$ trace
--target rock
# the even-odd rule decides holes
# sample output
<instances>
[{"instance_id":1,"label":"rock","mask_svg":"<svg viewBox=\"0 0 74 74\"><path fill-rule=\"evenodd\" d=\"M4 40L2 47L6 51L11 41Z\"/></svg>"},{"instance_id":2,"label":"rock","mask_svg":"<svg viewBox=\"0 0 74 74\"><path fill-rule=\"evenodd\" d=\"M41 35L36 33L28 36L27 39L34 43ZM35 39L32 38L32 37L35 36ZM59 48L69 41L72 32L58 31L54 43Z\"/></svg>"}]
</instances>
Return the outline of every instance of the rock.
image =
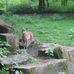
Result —
<instances>
[{"instance_id":1,"label":"rock","mask_svg":"<svg viewBox=\"0 0 74 74\"><path fill-rule=\"evenodd\" d=\"M41 48L48 48L49 47L49 43L43 43L41 46Z\"/></svg>"},{"instance_id":2,"label":"rock","mask_svg":"<svg viewBox=\"0 0 74 74\"><path fill-rule=\"evenodd\" d=\"M60 58L67 59L69 61L74 61L74 47L68 46L64 46L60 45L57 47L55 47L53 51L55 52L52 54L56 53ZM60 51L61 54L59 54Z\"/></svg>"},{"instance_id":3,"label":"rock","mask_svg":"<svg viewBox=\"0 0 74 74\"><path fill-rule=\"evenodd\" d=\"M14 31L13 27L10 25L6 23L2 20L0 18L0 33L13 33Z\"/></svg>"},{"instance_id":4,"label":"rock","mask_svg":"<svg viewBox=\"0 0 74 74\"><path fill-rule=\"evenodd\" d=\"M58 72L67 70L67 60L66 59L54 60L56 59L43 63L36 64L30 65L22 65L18 67L14 67L13 70L19 70L20 72L20 70L25 74L58 74ZM11 67L10 69L12 69ZM14 74L14 73L13 72L13 74Z\"/></svg>"},{"instance_id":5,"label":"rock","mask_svg":"<svg viewBox=\"0 0 74 74\"><path fill-rule=\"evenodd\" d=\"M69 61L68 64L68 71L72 73L70 74L74 74L74 61Z\"/></svg>"},{"instance_id":6,"label":"rock","mask_svg":"<svg viewBox=\"0 0 74 74\"><path fill-rule=\"evenodd\" d=\"M42 57L43 55L43 57L47 55L46 52L47 50L48 52L49 47L49 43L45 43L41 44L39 49L38 52L38 56Z\"/></svg>"},{"instance_id":7,"label":"rock","mask_svg":"<svg viewBox=\"0 0 74 74\"><path fill-rule=\"evenodd\" d=\"M60 59L58 60L52 60L52 61L47 63L47 66L45 70L44 68L45 72L44 74L59 74L57 73L61 71L62 72L67 70L67 60L65 59ZM50 65L50 63L51 63L51 64Z\"/></svg>"},{"instance_id":8,"label":"rock","mask_svg":"<svg viewBox=\"0 0 74 74\"><path fill-rule=\"evenodd\" d=\"M25 62L30 58L26 55L22 54L19 54L15 55L11 55L7 57L3 58L2 64L6 67L8 68L11 67L16 66L18 64L23 64L21 63Z\"/></svg>"},{"instance_id":9,"label":"rock","mask_svg":"<svg viewBox=\"0 0 74 74\"><path fill-rule=\"evenodd\" d=\"M57 47L60 47L61 45L53 43L42 43L41 46L41 48L53 48L53 49Z\"/></svg>"},{"instance_id":10,"label":"rock","mask_svg":"<svg viewBox=\"0 0 74 74\"><path fill-rule=\"evenodd\" d=\"M42 44L38 52L38 56L43 56L43 57L48 55L49 51L50 48L53 52L54 56L54 58L58 59L61 58L62 58L63 55L61 54L63 53L61 49L61 46L57 44L49 43L51 44L45 43L43 44Z\"/></svg>"},{"instance_id":11,"label":"rock","mask_svg":"<svg viewBox=\"0 0 74 74\"><path fill-rule=\"evenodd\" d=\"M59 45L59 49L57 47L54 49L54 53L55 53L60 57L61 56L61 58L69 60L68 61L68 71L72 72L70 73L73 74L74 72L74 47L69 46L65 46ZM61 51L61 55L60 56L59 53L58 54L59 50Z\"/></svg>"},{"instance_id":12,"label":"rock","mask_svg":"<svg viewBox=\"0 0 74 74\"><path fill-rule=\"evenodd\" d=\"M7 33L2 33L4 34L0 33L0 39L9 43L11 46L10 50L13 51L14 50L18 48L19 48L19 40L17 36L13 34ZM13 50L12 50L12 49L13 49Z\"/></svg>"},{"instance_id":13,"label":"rock","mask_svg":"<svg viewBox=\"0 0 74 74\"><path fill-rule=\"evenodd\" d=\"M54 58L58 59L62 59L63 57L63 52L61 47L55 47L53 50Z\"/></svg>"},{"instance_id":14,"label":"rock","mask_svg":"<svg viewBox=\"0 0 74 74\"><path fill-rule=\"evenodd\" d=\"M74 47L66 46L62 46L63 58L68 59L70 61L74 61Z\"/></svg>"},{"instance_id":15,"label":"rock","mask_svg":"<svg viewBox=\"0 0 74 74\"><path fill-rule=\"evenodd\" d=\"M42 57L47 56L46 50L47 52L48 48L46 48L38 50L38 56Z\"/></svg>"},{"instance_id":16,"label":"rock","mask_svg":"<svg viewBox=\"0 0 74 74\"><path fill-rule=\"evenodd\" d=\"M45 53L49 48L53 49L54 58L58 59L62 58L61 59L63 58L66 59L70 61L74 61L74 47L67 46L57 45L59 44L54 44L50 43L52 44L44 44L41 48L40 50L39 48L38 55L39 56L43 56L47 54Z\"/></svg>"},{"instance_id":17,"label":"rock","mask_svg":"<svg viewBox=\"0 0 74 74\"><path fill-rule=\"evenodd\" d=\"M19 47L20 49L24 49L24 44L21 42L19 42Z\"/></svg>"}]
</instances>

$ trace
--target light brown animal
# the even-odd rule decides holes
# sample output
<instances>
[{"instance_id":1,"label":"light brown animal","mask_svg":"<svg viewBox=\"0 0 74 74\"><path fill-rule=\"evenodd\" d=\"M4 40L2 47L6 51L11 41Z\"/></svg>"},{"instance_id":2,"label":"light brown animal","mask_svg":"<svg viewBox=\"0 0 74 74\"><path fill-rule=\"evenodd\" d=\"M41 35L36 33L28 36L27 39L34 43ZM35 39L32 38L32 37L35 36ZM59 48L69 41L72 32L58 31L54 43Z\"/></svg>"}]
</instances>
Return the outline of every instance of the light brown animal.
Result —
<instances>
[{"instance_id":1,"label":"light brown animal","mask_svg":"<svg viewBox=\"0 0 74 74\"><path fill-rule=\"evenodd\" d=\"M34 33L24 30L23 31L23 35L22 39L23 38L24 47L26 50L27 46L28 48L30 44L34 41L33 34Z\"/></svg>"}]
</instances>

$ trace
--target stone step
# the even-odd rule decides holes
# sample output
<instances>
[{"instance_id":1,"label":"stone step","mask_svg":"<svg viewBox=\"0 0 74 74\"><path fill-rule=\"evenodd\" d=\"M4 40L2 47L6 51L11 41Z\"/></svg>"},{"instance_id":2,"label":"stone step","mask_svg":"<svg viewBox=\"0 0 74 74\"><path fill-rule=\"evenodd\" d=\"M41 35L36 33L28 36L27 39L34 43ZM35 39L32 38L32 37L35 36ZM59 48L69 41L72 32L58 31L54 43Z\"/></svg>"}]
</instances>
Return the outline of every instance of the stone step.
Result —
<instances>
[{"instance_id":1,"label":"stone step","mask_svg":"<svg viewBox=\"0 0 74 74\"><path fill-rule=\"evenodd\" d=\"M11 45L10 51L14 51L15 49L19 48L19 37L18 39L17 35L9 33L0 33L0 39L7 42Z\"/></svg>"},{"instance_id":2,"label":"stone step","mask_svg":"<svg viewBox=\"0 0 74 74\"><path fill-rule=\"evenodd\" d=\"M70 61L74 61L74 47L66 46L61 46L63 54L63 58L68 59Z\"/></svg>"},{"instance_id":3,"label":"stone step","mask_svg":"<svg viewBox=\"0 0 74 74\"><path fill-rule=\"evenodd\" d=\"M69 63L68 61L68 71L72 72L70 73L73 74L74 74L74 61L70 61Z\"/></svg>"},{"instance_id":4,"label":"stone step","mask_svg":"<svg viewBox=\"0 0 74 74\"><path fill-rule=\"evenodd\" d=\"M7 57L5 57L1 63L6 67L8 68L11 67L16 66L18 64L22 64L22 63L27 61L30 57L26 55L22 54L19 54L15 55L11 55Z\"/></svg>"},{"instance_id":5,"label":"stone step","mask_svg":"<svg viewBox=\"0 0 74 74\"><path fill-rule=\"evenodd\" d=\"M16 74L12 72L15 70L16 72L16 70L21 71L25 74L59 74L57 73L63 71L67 70L67 60L66 59L62 59L58 60L56 59L52 59L54 60L49 60L48 62L44 62L43 64L43 62L38 64L24 65L21 65L17 67L11 68L10 69L10 74Z\"/></svg>"},{"instance_id":6,"label":"stone step","mask_svg":"<svg viewBox=\"0 0 74 74\"><path fill-rule=\"evenodd\" d=\"M12 25L5 22L1 19L0 20L0 33L13 33L14 31L13 27L11 26Z\"/></svg>"},{"instance_id":7,"label":"stone step","mask_svg":"<svg viewBox=\"0 0 74 74\"><path fill-rule=\"evenodd\" d=\"M41 46L41 47L38 52L38 56L42 56L47 55L49 49L54 50L56 48L60 48L60 45L51 43L47 44L49 43L43 43Z\"/></svg>"},{"instance_id":8,"label":"stone step","mask_svg":"<svg viewBox=\"0 0 74 74\"><path fill-rule=\"evenodd\" d=\"M40 49L38 50L38 56L41 56L41 57L43 56L43 57L48 54L46 53L47 51L51 47L53 49L53 54L56 54L59 58L63 58L69 60L69 61L74 61L74 47L70 47L70 46L62 46L62 45L58 45L58 44L49 44L49 47L45 45L47 47L43 48L43 46L42 46L42 49ZM60 55L59 52L62 54ZM61 51L61 52L60 51ZM62 52L62 53L61 53ZM59 57L60 56L60 57Z\"/></svg>"}]
</instances>

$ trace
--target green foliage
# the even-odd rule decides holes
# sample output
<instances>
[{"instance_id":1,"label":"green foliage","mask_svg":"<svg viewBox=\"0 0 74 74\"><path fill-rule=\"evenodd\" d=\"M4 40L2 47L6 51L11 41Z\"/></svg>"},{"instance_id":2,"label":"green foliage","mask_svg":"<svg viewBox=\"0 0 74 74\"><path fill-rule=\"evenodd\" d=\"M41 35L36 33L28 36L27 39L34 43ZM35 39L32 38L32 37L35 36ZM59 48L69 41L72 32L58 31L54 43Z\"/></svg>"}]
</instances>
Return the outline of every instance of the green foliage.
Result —
<instances>
[{"instance_id":1,"label":"green foliage","mask_svg":"<svg viewBox=\"0 0 74 74\"><path fill-rule=\"evenodd\" d=\"M7 57L8 53L11 53L8 51L8 47L10 47L9 43L8 43L4 41L1 41L0 39L0 62L2 62L3 58L6 57ZM9 73L4 70L2 70L1 69L0 74L7 74Z\"/></svg>"},{"instance_id":2,"label":"green foliage","mask_svg":"<svg viewBox=\"0 0 74 74\"><path fill-rule=\"evenodd\" d=\"M48 57L54 57L53 50L53 48L52 47L48 47L50 48L44 53L46 53Z\"/></svg>"},{"instance_id":3,"label":"green foliage","mask_svg":"<svg viewBox=\"0 0 74 74\"><path fill-rule=\"evenodd\" d=\"M1 64L3 59L3 58L7 57L8 53L10 53L8 50L8 49L10 46L7 42L3 41L0 40L0 62ZM2 70L3 71L0 71L1 74L7 74L7 72ZM4 64L2 64L2 65L3 65Z\"/></svg>"},{"instance_id":4,"label":"green foliage","mask_svg":"<svg viewBox=\"0 0 74 74\"><path fill-rule=\"evenodd\" d=\"M1 0L0 3L0 10L9 11L11 11L13 13L17 12L17 14L19 10L19 13L24 13L25 11L29 11L27 12L31 11L33 11L31 10L35 8L36 10L37 6L37 1L33 1L29 0L25 1L27 0L15 0L17 1L13 0L8 0L10 1L7 0L7 4L6 1L6 0Z\"/></svg>"},{"instance_id":5,"label":"green foliage","mask_svg":"<svg viewBox=\"0 0 74 74\"><path fill-rule=\"evenodd\" d=\"M56 49L55 47L53 51L54 57L54 58L58 59L62 59L63 57L63 53L60 47L56 47Z\"/></svg>"},{"instance_id":6,"label":"green foliage","mask_svg":"<svg viewBox=\"0 0 74 74\"><path fill-rule=\"evenodd\" d=\"M0 47L10 47L9 43L5 41L0 41Z\"/></svg>"},{"instance_id":7,"label":"green foliage","mask_svg":"<svg viewBox=\"0 0 74 74\"><path fill-rule=\"evenodd\" d=\"M5 7L4 2L5 4L4 0L1 0L0 3L0 9L3 9Z\"/></svg>"},{"instance_id":8,"label":"green foliage","mask_svg":"<svg viewBox=\"0 0 74 74\"><path fill-rule=\"evenodd\" d=\"M9 48L10 46L7 42L3 41L0 41L0 61L2 61L4 57L6 57L9 52L8 50L8 46Z\"/></svg>"},{"instance_id":9,"label":"green foliage","mask_svg":"<svg viewBox=\"0 0 74 74\"><path fill-rule=\"evenodd\" d=\"M74 39L74 30L72 29L70 29L69 36L71 40Z\"/></svg>"},{"instance_id":10,"label":"green foliage","mask_svg":"<svg viewBox=\"0 0 74 74\"><path fill-rule=\"evenodd\" d=\"M34 9L36 9L34 10L38 9L38 4L39 6L38 2L39 4L38 0L7 0L7 11L16 12L18 13L20 10L20 13L24 13L25 11L30 12ZM49 2L49 7L46 6L46 9L52 11L59 11L63 12L68 11L74 11L74 2L70 0L70 1L67 2L67 5L63 6L61 3L61 1L55 1L55 2L52 0L47 1ZM6 0L1 0L0 3L0 10L6 11Z\"/></svg>"},{"instance_id":11,"label":"green foliage","mask_svg":"<svg viewBox=\"0 0 74 74\"><path fill-rule=\"evenodd\" d=\"M19 48L15 53L18 54L23 54L28 55L27 51L23 49L20 50Z\"/></svg>"},{"instance_id":12,"label":"green foliage","mask_svg":"<svg viewBox=\"0 0 74 74\"><path fill-rule=\"evenodd\" d=\"M61 52L60 47L54 48L53 48L49 46L49 49L44 53L46 53L48 58L53 58L58 59L62 59L62 50Z\"/></svg>"},{"instance_id":13,"label":"green foliage","mask_svg":"<svg viewBox=\"0 0 74 74\"><path fill-rule=\"evenodd\" d=\"M34 10L33 9L30 5L29 7L29 3L28 5L26 4L27 5L23 4L19 4L21 5L12 6L8 8L8 12L9 11L12 13L24 14L25 12L30 13Z\"/></svg>"},{"instance_id":14,"label":"green foliage","mask_svg":"<svg viewBox=\"0 0 74 74\"><path fill-rule=\"evenodd\" d=\"M71 74L71 72L67 71L63 72L59 72L59 74Z\"/></svg>"}]
</instances>

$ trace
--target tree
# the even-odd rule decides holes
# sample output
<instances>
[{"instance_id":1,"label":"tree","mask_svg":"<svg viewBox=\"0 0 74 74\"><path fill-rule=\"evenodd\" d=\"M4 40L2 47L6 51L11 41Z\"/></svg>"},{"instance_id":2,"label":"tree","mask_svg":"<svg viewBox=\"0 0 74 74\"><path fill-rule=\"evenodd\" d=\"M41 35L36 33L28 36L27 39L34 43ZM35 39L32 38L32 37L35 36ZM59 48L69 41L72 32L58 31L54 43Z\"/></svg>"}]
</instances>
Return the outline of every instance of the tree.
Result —
<instances>
[{"instance_id":1,"label":"tree","mask_svg":"<svg viewBox=\"0 0 74 74\"><path fill-rule=\"evenodd\" d=\"M39 0L39 11L42 12L45 10L45 0Z\"/></svg>"},{"instance_id":2,"label":"tree","mask_svg":"<svg viewBox=\"0 0 74 74\"><path fill-rule=\"evenodd\" d=\"M49 2L50 1L46 0L47 4L47 9L49 6Z\"/></svg>"},{"instance_id":3,"label":"tree","mask_svg":"<svg viewBox=\"0 0 74 74\"><path fill-rule=\"evenodd\" d=\"M48 8L49 6L49 1L47 0L39 0L39 10L40 12L44 12L47 6Z\"/></svg>"},{"instance_id":4,"label":"tree","mask_svg":"<svg viewBox=\"0 0 74 74\"><path fill-rule=\"evenodd\" d=\"M51 0L54 2L60 1L58 0Z\"/></svg>"},{"instance_id":5,"label":"tree","mask_svg":"<svg viewBox=\"0 0 74 74\"><path fill-rule=\"evenodd\" d=\"M67 5L68 0L61 0L63 6L64 4L64 6Z\"/></svg>"}]
</instances>

